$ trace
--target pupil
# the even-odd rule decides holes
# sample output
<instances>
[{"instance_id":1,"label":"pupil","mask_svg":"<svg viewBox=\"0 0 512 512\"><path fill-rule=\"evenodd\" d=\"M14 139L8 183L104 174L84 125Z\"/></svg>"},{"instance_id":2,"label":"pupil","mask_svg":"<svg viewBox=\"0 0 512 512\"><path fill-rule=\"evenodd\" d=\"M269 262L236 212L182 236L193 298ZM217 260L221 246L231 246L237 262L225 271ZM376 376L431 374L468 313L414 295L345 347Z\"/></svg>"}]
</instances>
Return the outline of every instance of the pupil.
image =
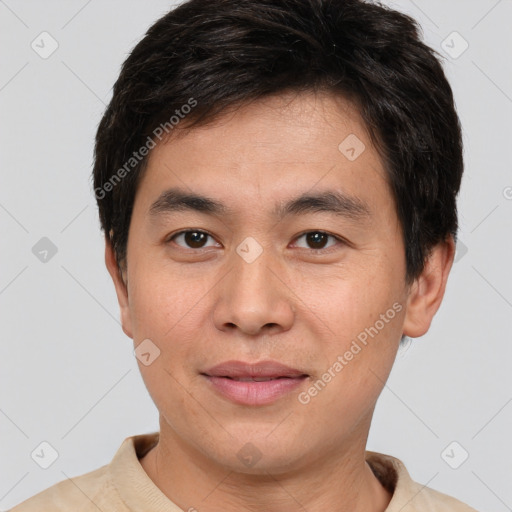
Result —
<instances>
[{"instance_id":1,"label":"pupil","mask_svg":"<svg viewBox=\"0 0 512 512\"><path fill-rule=\"evenodd\" d=\"M187 232L185 235L185 240L188 245L194 248L198 248L202 247L202 242L204 242L204 238L206 237L206 233L194 232Z\"/></svg>"},{"instance_id":2,"label":"pupil","mask_svg":"<svg viewBox=\"0 0 512 512\"><path fill-rule=\"evenodd\" d=\"M308 233L307 235L307 239L309 244L314 246L315 249L322 248L325 246L326 238L327 238L325 234L323 233L315 232L313 233ZM319 243L320 247L317 247Z\"/></svg>"}]
</instances>

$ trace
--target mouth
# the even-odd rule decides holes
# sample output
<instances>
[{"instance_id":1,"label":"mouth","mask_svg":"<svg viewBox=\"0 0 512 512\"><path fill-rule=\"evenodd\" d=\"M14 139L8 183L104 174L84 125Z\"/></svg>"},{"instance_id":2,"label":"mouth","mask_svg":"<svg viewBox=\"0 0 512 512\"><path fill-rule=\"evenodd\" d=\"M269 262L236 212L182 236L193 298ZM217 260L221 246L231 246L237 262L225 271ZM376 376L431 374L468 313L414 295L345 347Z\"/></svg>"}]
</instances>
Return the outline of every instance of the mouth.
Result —
<instances>
[{"instance_id":1,"label":"mouth","mask_svg":"<svg viewBox=\"0 0 512 512\"><path fill-rule=\"evenodd\" d=\"M211 368L200 374L207 379L213 391L224 398L240 405L264 405L272 403L283 397L299 387L309 378L308 374L302 371L274 361L264 361L252 364L239 361L227 361Z\"/></svg>"},{"instance_id":2,"label":"mouth","mask_svg":"<svg viewBox=\"0 0 512 512\"><path fill-rule=\"evenodd\" d=\"M237 381L244 382L263 382L280 379L283 379L298 378L296 377L281 376L277 377L239 377L221 376L221 377Z\"/></svg>"},{"instance_id":3,"label":"mouth","mask_svg":"<svg viewBox=\"0 0 512 512\"><path fill-rule=\"evenodd\" d=\"M283 378L295 378L307 375L304 371L285 365L276 361L268 360L255 363L248 363L241 361L231 360L219 364L207 370L202 374L213 377L221 377L230 378L236 380L241 380L243 379L256 381Z\"/></svg>"}]
</instances>

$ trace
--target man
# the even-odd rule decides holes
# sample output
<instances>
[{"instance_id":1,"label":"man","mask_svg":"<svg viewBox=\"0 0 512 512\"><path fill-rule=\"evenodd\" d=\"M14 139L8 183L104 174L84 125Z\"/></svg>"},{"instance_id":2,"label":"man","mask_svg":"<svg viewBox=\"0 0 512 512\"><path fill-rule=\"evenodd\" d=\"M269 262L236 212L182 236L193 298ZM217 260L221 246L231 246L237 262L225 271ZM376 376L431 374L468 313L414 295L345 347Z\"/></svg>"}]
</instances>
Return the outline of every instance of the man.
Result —
<instances>
[{"instance_id":1,"label":"man","mask_svg":"<svg viewBox=\"0 0 512 512\"><path fill-rule=\"evenodd\" d=\"M434 52L420 41L414 21L398 12L358 0L189 0L155 23L125 62L96 137L94 186L106 242L105 261L116 289L124 332L133 340L143 379L160 413L160 432L127 437L110 464L81 476L61 482L14 508L16 512L37 510L196 511L334 511L341 512L474 511L460 501L413 482L400 459L365 450L374 407L392 367L401 339L425 335L441 302L453 260L457 223L456 200L463 168L460 127L449 85Z\"/></svg>"}]
</instances>

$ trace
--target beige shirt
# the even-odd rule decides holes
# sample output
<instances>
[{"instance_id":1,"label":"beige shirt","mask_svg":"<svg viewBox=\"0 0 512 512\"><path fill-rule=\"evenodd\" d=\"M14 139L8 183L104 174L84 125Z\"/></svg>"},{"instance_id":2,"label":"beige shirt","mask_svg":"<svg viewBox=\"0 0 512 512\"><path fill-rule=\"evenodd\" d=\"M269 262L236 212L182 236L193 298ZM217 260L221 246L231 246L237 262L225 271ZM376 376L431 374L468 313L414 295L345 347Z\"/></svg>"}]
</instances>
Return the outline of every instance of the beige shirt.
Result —
<instances>
[{"instance_id":1,"label":"beige shirt","mask_svg":"<svg viewBox=\"0 0 512 512\"><path fill-rule=\"evenodd\" d=\"M109 512L185 512L166 497L147 475L139 461L158 441L158 432L126 438L109 464L88 473L62 481L39 493L13 508L11 512ZM399 459L372 451L366 451L366 460L382 484L394 495L385 512L478 512L472 508L456 499L414 482ZM185 511L194 512L193 507Z\"/></svg>"}]
</instances>

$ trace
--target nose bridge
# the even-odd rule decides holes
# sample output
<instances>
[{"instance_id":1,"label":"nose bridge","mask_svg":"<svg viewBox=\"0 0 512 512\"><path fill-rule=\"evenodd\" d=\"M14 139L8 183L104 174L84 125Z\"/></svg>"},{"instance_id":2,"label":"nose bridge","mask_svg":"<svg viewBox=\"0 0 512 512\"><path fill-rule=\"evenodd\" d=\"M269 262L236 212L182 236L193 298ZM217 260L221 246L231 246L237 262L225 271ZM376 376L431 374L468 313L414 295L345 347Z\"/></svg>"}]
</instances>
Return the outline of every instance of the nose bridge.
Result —
<instances>
[{"instance_id":1,"label":"nose bridge","mask_svg":"<svg viewBox=\"0 0 512 512\"><path fill-rule=\"evenodd\" d=\"M276 275L279 267L271 248L264 248L254 239L245 239L232 254L232 269L224 281L215 314L215 321L218 328L224 329L228 326L236 326L246 333L255 334L265 327L288 329L293 321L293 309L285 286Z\"/></svg>"},{"instance_id":2,"label":"nose bridge","mask_svg":"<svg viewBox=\"0 0 512 512\"><path fill-rule=\"evenodd\" d=\"M233 259L233 273L230 284L230 293L234 301L246 308L260 308L269 307L275 296L275 292L273 280L275 277L271 271L273 258L272 251L269 247L263 248L253 237L245 240L237 246Z\"/></svg>"},{"instance_id":3,"label":"nose bridge","mask_svg":"<svg viewBox=\"0 0 512 512\"><path fill-rule=\"evenodd\" d=\"M250 242L244 242L237 247L236 254L233 258L234 262L233 277L233 284L235 285L237 293L241 294L241 297L247 296L251 297L257 293L261 293L271 296L273 285L271 281L273 274L271 270L272 264L272 259L271 249L260 249Z\"/></svg>"}]
</instances>

